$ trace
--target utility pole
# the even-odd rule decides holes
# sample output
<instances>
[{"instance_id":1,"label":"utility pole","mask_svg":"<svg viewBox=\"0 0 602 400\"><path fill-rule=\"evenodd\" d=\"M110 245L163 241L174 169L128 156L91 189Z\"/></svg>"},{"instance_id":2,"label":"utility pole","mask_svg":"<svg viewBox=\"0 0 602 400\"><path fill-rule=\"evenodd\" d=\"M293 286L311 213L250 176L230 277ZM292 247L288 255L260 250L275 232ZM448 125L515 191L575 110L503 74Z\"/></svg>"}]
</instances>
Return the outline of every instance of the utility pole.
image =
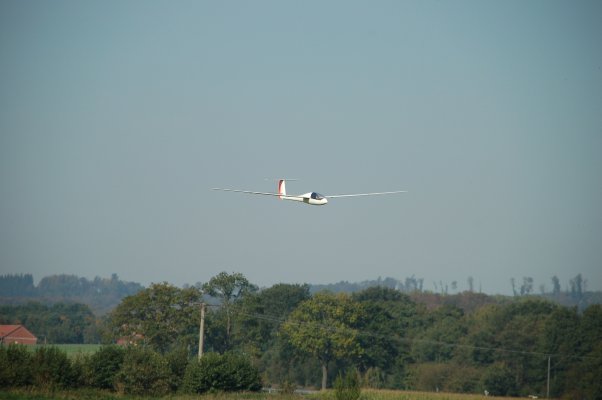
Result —
<instances>
[{"instance_id":1,"label":"utility pole","mask_svg":"<svg viewBox=\"0 0 602 400\"><path fill-rule=\"evenodd\" d=\"M200 303L201 309L201 316L200 320L199 337L199 342L198 357L199 361L201 359L203 355L204 333L204 329L205 307L205 303Z\"/></svg>"},{"instance_id":2,"label":"utility pole","mask_svg":"<svg viewBox=\"0 0 602 400\"><path fill-rule=\"evenodd\" d=\"M550 396L550 369L551 361L551 357L549 354L548 358L548 362L547 377L547 396L546 396L549 400Z\"/></svg>"}]
</instances>

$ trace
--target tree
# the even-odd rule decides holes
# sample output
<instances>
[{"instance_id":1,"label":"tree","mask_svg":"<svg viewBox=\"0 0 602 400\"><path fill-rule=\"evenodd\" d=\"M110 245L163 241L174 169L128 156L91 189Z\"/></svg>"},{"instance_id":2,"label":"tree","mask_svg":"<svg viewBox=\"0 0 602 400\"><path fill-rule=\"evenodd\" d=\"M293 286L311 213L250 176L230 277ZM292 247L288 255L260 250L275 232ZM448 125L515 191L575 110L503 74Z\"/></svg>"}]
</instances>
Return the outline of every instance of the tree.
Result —
<instances>
[{"instance_id":1,"label":"tree","mask_svg":"<svg viewBox=\"0 0 602 400\"><path fill-rule=\"evenodd\" d=\"M226 313L227 320L226 329L226 335L228 342L230 338L231 326L231 304L237 299L249 292L255 291L256 287L250 283L241 273L235 273L229 274L225 272L222 272L211 278L209 282L205 283L202 288L205 293L211 296L219 298Z\"/></svg>"},{"instance_id":2,"label":"tree","mask_svg":"<svg viewBox=\"0 0 602 400\"><path fill-rule=\"evenodd\" d=\"M581 274L579 274L570 280L571 292L571 296L575 299L579 300L581 299L583 295L583 291L584 281Z\"/></svg>"},{"instance_id":3,"label":"tree","mask_svg":"<svg viewBox=\"0 0 602 400\"><path fill-rule=\"evenodd\" d=\"M494 396L515 396L517 393L515 381L511 369L507 367L504 363L494 363L486 369L482 378L482 385L484 390L485 390Z\"/></svg>"},{"instance_id":4,"label":"tree","mask_svg":"<svg viewBox=\"0 0 602 400\"><path fill-rule=\"evenodd\" d=\"M8 297L19 296L17 297L31 296L35 294L35 287L33 283L33 275L29 274L8 274L4 275L0 275L0 297Z\"/></svg>"},{"instance_id":5,"label":"tree","mask_svg":"<svg viewBox=\"0 0 602 400\"><path fill-rule=\"evenodd\" d=\"M150 287L134 295L125 298L110 315L109 324L113 331L114 336L136 338L142 336L145 343L149 345L158 351L165 352L176 344L187 344L194 347L197 339L198 307L193 306L200 301L201 295L198 289L194 287L180 289L165 282L160 284L154 284Z\"/></svg>"},{"instance_id":6,"label":"tree","mask_svg":"<svg viewBox=\"0 0 602 400\"><path fill-rule=\"evenodd\" d=\"M554 276L550 279L552 279L553 286L552 293L554 296L558 296L560 293L561 289L559 279L557 276Z\"/></svg>"},{"instance_id":7,"label":"tree","mask_svg":"<svg viewBox=\"0 0 602 400\"><path fill-rule=\"evenodd\" d=\"M540 372L546 370L548 358L543 355L542 346L542 338L546 330L546 322L557 306L549 302L534 298L527 299L511 303L501 309L493 326L496 326L494 346L511 351L502 351L494 352L494 359L504 364L513 374L516 386L523 394L540 390L545 387L546 375Z\"/></svg>"},{"instance_id":8,"label":"tree","mask_svg":"<svg viewBox=\"0 0 602 400\"><path fill-rule=\"evenodd\" d=\"M512 288L513 294L515 296L517 296L516 286L516 282L514 277L513 276L510 280Z\"/></svg>"},{"instance_id":9,"label":"tree","mask_svg":"<svg viewBox=\"0 0 602 400\"><path fill-rule=\"evenodd\" d=\"M469 290L467 291L472 292L474 291L474 278L471 276L470 275L467 279Z\"/></svg>"},{"instance_id":10,"label":"tree","mask_svg":"<svg viewBox=\"0 0 602 400\"><path fill-rule=\"evenodd\" d=\"M281 324L300 303L310 298L309 285L287 284L278 284L255 293L251 293L240 300L236 305L235 312L237 329L233 329L233 336L238 343L244 344L244 350L258 356L268 350L273 343Z\"/></svg>"},{"instance_id":11,"label":"tree","mask_svg":"<svg viewBox=\"0 0 602 400\"><path fill-rule=\"evenodd\" d=\"M360 303L365 316L362 320L360 328L362 332L359 337L363 352L359 361L359 366L362 372L374 368L390 373L403 373L402 363L408 356L409 350L407 342L400 342L400 338L405 338L413 326L418 323L418 310L416 305L409 296L393 289L382 287L372 287L360 292L353 294L352 299Z\"/></svg>"},{"instance_id":12,"label":"tree","mask_svg":"<svg viewBox=\"0 0 602 400\"><path fill-rule=\"evenodd\" d=\"M529 295L532 292L533 288L533 282L534 282L532 277L523 277L523 284L521 285L520 292L521 296L525 295Z\"/></svg>"},{"instance_id":13,"label":"tree","mask_svg":"<svg viewBox=\"0 0 602 400\"><path fill-rule=\"evenodd\" d=\"M320 361L322 369L322 389L326 389L327 383L328 363L334 360L354 357L362 353L358 338L359 334L355 327L363 316L360 305L352 301L348 295L341 293L336 295L324 292L315 295L310 299L300 304L291 314L288 319L283 325L283 330L293 345L297 348L312 355Z\"/></svg>"},{"instance_id":14,"label":"tree","mask_svg":"<svg viewBox=\"0 0 602 400\"><path fill-rule=\"evenodd\" d=\"M576 355L581 353L579 347L583 342L580 327L579 315L576 307L570 309L563 307L556 307L549 315L545 322L543 334L541 340L542 349L546 354L561 355ZM551 395L556 398L559 393L564 393L567 388L576 384L574 379L569 382L565 379L566 373L571 366L575 364L576 358L569 358L562 356L556 356L552 358L554 367L551 373Z\"/></svg>"},{"instance_id":15,"label":"tree","mask_svg":"<svg viewBox=\"0 0 602 400\"><path fill-rule=\"evenodd\" d=\"M430 320L426 329L421 334L420 339L414 342L412 352L415 359L424 362L441 362L451 360L454 350L453 344L458 342L467 334L467 329L463 311L459 308L451 305L444 305L429 313L428 318Z\"/></svg>"}]
</instances>

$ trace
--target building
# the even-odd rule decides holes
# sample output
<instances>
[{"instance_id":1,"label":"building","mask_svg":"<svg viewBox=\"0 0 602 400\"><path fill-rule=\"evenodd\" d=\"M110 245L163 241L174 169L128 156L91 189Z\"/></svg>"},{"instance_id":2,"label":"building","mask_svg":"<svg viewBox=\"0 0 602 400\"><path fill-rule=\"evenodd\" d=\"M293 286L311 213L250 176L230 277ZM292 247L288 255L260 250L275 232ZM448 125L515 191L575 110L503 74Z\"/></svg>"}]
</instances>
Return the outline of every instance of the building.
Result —
<instances>
[{"instance_id":1,"label":"building","mask_svg":"<svg viewBox=\"0 0 602 400\"><path fill-rule=\"evenodd\" d=\"M142 342L144 340L144 336L142 334L134 333L132 335L123 337L117 339L116 344L120 346L131 346L131 345L135 346Z\"/></svg>"},{"instance_id":2,"label":"building","mask_svg":"<svg viewBox=\"0 0 602 400\"><path fill-rule=\"evenodd\" d=\"M9 344L22 344L33 345L37 344L37 338L22 325L0 325L0 343L8 345Z\"/></svg>"}]
</instances>

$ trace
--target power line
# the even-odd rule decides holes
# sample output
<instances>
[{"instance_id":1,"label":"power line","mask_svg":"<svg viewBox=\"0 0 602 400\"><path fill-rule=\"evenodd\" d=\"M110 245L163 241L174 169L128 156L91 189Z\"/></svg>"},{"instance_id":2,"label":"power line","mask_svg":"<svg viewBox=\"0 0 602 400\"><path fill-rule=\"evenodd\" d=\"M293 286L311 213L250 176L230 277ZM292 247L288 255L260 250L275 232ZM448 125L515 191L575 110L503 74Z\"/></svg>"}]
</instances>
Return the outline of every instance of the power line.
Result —
<instances>
[{"instance_id":1,"label":"power line","mask_svg":"<svg viewBox=\"0 0 602 400\"><path fill-rule=\"evenodd\" d=\"M557 353L551 353L535 351L511 349L500 347L479 346L460 343L453 343L427 339L412 338L402 337L398 335L385 335L380 333L353 328L348 328L355 330L361 336L365 336L389 340L391 339L400 342L412 344L413 343L421 343L439 346L497 352L502 352L512 354L518 354L535 356L539 356L547 359L548 357L559 358L602 360L602 357ZM307 321L283 319L282 317L267 314L251 313L239 310L232 311L236 314L280 324L286 322L293 323L298 325L309 324ZM342 329L332 325L328 325L317 323L318 327L327 331L335 331Z\"/></svg>"}]
</instances>

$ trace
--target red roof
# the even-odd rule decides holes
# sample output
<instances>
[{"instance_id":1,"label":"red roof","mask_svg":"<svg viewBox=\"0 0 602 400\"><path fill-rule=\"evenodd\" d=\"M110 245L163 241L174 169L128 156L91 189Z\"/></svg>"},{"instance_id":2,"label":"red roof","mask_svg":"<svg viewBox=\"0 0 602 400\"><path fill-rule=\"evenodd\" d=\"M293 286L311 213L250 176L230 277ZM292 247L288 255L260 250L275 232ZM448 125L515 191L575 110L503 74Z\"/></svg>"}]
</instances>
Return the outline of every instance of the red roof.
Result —
<instances>
[{"instance_id":1,"label":"red roof","mask_svg":"<svg viewBox=\"0 0 602 400\"><path fill-rule=\"evenodd\" d=\"M22 325L0 325L0 342L9 344L9 343L32 344L36 344L37 338Z\"/></svg>"}]
</instances>

